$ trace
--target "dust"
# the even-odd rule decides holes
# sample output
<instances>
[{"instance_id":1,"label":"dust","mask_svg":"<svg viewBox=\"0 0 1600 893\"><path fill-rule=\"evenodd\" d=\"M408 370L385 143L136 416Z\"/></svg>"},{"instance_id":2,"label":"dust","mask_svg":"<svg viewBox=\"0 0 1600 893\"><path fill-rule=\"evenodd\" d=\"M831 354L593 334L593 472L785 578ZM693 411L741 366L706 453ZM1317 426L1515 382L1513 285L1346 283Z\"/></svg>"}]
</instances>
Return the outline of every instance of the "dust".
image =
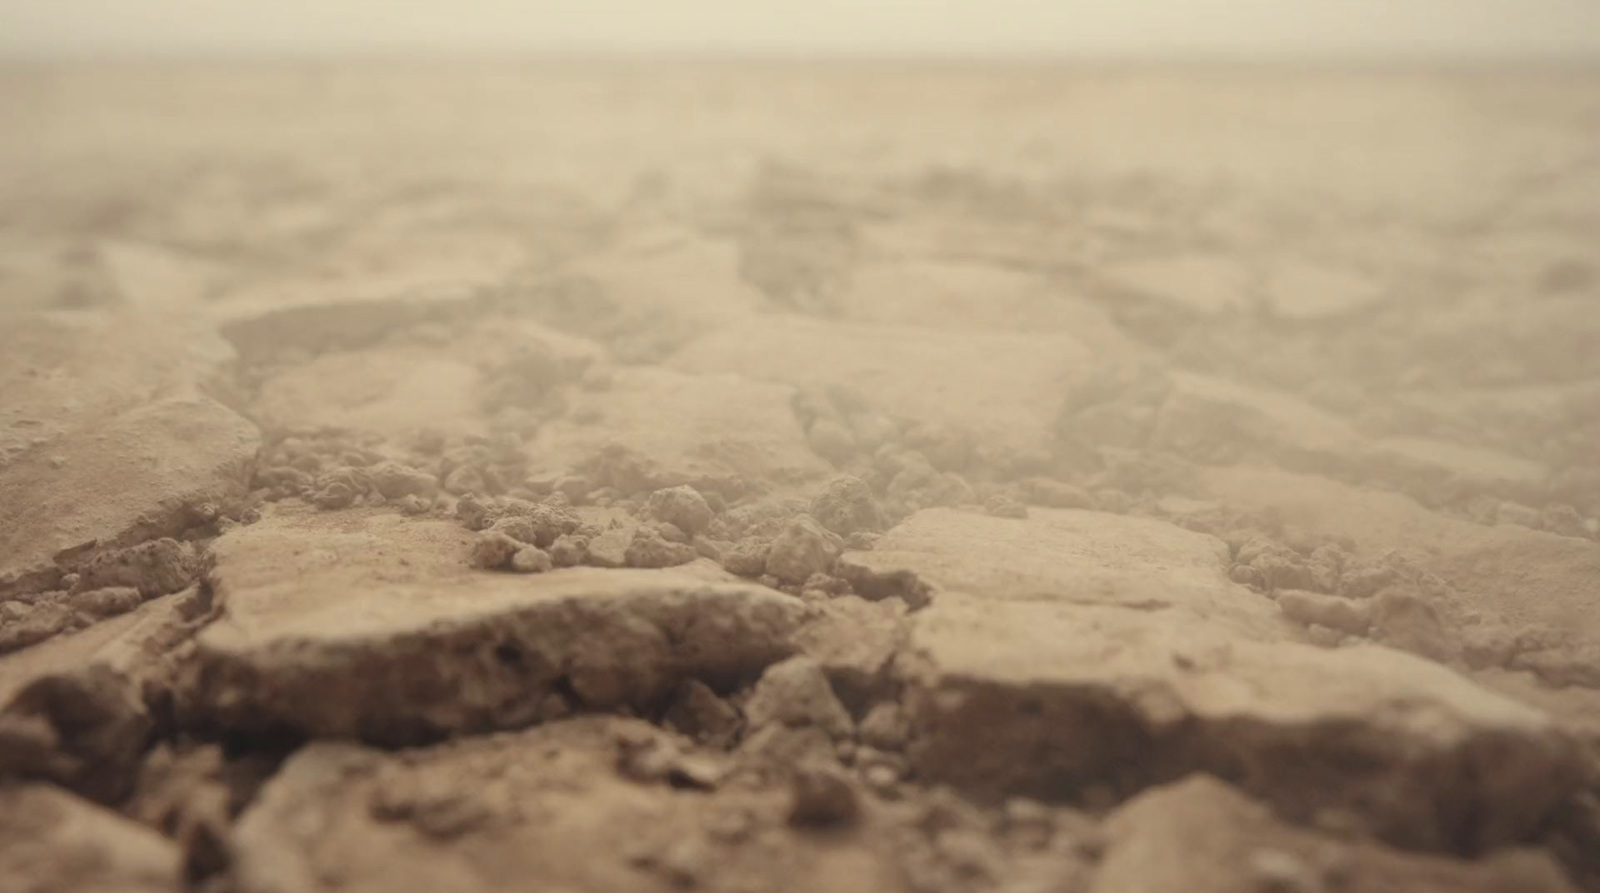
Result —
<instances>
[{"instance_id":1,"label":"dust","mask_svg":"<svg viewBox=\"0 0 1600 893\"><path fill-rule=\"evenodd\" d=\"M1023 892L1600 890L1599 370L1591 75L917 71L658 68L648 74L574 64L568 72L328 69L325 91L281 70L216 71L213 89L171 72L85 68L60 81L0 74L0 96L62 107L1 160L0 313L0 889L277 893L426 890Z\"/></svg>"}]
</instances>

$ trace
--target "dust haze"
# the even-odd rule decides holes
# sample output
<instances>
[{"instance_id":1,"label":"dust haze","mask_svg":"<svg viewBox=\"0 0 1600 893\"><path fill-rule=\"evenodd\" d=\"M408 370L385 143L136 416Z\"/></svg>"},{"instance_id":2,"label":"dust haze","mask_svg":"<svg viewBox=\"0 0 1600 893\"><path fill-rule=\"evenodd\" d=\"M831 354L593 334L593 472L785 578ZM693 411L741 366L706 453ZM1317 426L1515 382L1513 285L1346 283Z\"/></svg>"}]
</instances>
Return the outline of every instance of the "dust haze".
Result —
<instances>
[{"instance_id":1,"label":"dust haze","mask_svg":"<svg viewBox=\"0 0 1600 893\"><path fill-rule=\"evenodd\" d=\"M1600 890L1600 5L1587 2L728 3L238 3L9 0L0 19L0 893L499 893L973 893L1570 893Z\"/></svg>"}]
</instances>

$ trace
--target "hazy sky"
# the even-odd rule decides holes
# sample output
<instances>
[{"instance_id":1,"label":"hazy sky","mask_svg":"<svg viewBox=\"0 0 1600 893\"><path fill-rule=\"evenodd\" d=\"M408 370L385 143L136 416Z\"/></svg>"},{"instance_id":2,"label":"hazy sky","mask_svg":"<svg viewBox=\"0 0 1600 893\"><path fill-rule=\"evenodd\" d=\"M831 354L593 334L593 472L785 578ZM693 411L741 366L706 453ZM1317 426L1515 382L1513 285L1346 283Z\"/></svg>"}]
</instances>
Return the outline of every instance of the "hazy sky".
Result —
<instances>
[{"instance_id":1,"label":"hazy sky","mask_svg":"<svg viewBox=\"0 0 1600 893\"><path fill-rule=\"evenodd\" d=\"M1527 56L1532 55L1600 55L1600 0L0 0L0 53L229 53L428 50L593 51L621 50L782 52L1160 54Z\"/></svg>"}]
</instances>

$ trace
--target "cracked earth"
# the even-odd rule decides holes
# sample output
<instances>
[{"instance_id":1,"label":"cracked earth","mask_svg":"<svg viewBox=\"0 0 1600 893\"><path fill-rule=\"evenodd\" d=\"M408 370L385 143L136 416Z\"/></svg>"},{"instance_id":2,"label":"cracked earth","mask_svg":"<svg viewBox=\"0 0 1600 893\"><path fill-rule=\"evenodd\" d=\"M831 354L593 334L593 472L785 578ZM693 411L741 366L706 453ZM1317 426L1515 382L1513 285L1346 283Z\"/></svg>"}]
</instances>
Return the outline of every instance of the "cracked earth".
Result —
<instances>
[{"instance_id":1,"label":"cracked earth","mask_svg":"<svg viewBox=\"0 0 1600 893\"><path fill-rule=\"evenodd\" d=\"M1600 892L1600 80L1576 73L616 65L412 67L10 67L0 80L0 489L0 891L7 893L644 891L934 893Z\"/></svg>"}]
</instances>

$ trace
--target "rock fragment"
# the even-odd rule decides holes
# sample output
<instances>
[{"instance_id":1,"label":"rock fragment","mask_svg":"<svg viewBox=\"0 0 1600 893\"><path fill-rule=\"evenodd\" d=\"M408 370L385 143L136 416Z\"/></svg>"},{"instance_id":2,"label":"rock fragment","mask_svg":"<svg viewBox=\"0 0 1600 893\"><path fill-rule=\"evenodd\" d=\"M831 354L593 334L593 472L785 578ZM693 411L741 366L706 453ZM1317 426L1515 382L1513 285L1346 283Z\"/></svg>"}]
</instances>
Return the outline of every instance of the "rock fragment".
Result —
<instances>
[{"instance_id":1,"label":"rock fragment","mask_svg":"<svg viewBox=\"0 0 1600 893\"><path fill-rule=\"evenodd\" d=\"M178 847L154 831L57 788L42 784L21 784L0 788L0 878L5 878L9 889L21 891L81 891L85 893L169 893L184 886L182 858Z\"/></svg>"},{"instance_id":2,"label":"rock fragment","mask_svg":"<svg viewBox=\"0 0 1600 893\"><path fill-rule=\"evenodd\" d=\"M808 517L794 519L771 543L766 560L766 572L787 583L802 583L814 574L827 574L842 551L842 542L837 535L825 530L815 521Z\"/></svg>"},{"instance_id":3,"label":"rock fragment","mask_svg":"<svg viewBox=\"0 0 1600 893\"><path fill-rule=\"evenodd\" d=\"M714 517L714 512L703 496L692 487L680 486L655 491L651 494L644 507L644 515L673 525L691 537L703 531Z\"/></svg>"},{"instance_id":4,"label":"rock fragment","mask_svg":"<svg viewBox=\"0 0 1600 893\"><path fill-rule=\"evenodd\" d=\"M836 738L845 738L853 732L854 722L834 693L820 666L809 658L798 656L766 668L745 705L745 714L752 728L757 729L770 725L813 726Z\"/></svg>"},{"instance_id":5,"label":"rock fragment","mask_svg":"<svg viewBox=\"0 0 1600 893\"><path fill-rule=\"evenodd\" d=\"M795 889L910 892L899 875L894 843L888 835L819 833L787 826L788 786L720 785L713 789L680 786L671 772L641 782L618 770L629 748L659 742L664 733L639 721L608 717L578 717L507 734L463 739L399 755L322 741L297 751L248 808L234 833L235 877L251 893L407 893L436 890L482 893L515 887L533 876L549 888L618 893L681 889L686 882L714 893ZM873 819L864 807L858 828Z\"/></svg>"},{"instance_id":6,"label":"rock fragment","mask_svg":"<svg viewBox=\"0 0 1600 893\"><path fill-rule=\"evenodd\" d=\"M689 678L731 680L789 656L804 608L796 599L752 585L716 583L662 571L613 571L579 567L522 578L479 574L462 560L474 535L453 523L370 512L336 517L282 504L256 524L231 531L214 542L212 584L227 613L196 637L196 653L186 670L183 701L196 723L246 734L282 730L395 744L526 724L551 693L570 693L584 707L598 710L653 704Z\"/></svg>"},{"instance_id":7,"label":"rock fragment","mask_svg":"<svg viewBox=\"0 0 1600 893\"><path fill-rule=\"evenodd\" d=\"M408 496L414 496L431 501L438 493L438 481L434 476L392 460L388 460L371 467L367 472L373 486L381 495L390 500L398 500Z\"/></svg>"},{"instance_id":8,"label":"rock fragment","mask_svg":"<svg viewBox=\"0 0 1600 893\"><path fill-rule=\"evenodd\" d=\"M1442 849L1493 847L1524 839L1584 770L1574 742L1545 714L1484 690L1437 664L1374 645L1328 650L1275 638L1253 638L1175 607L1151 611L1058 601L1001 602L945 594L913 618L908 702L918 734L909 751L920 776L989 796L1050 791L1057 797L1081 797L1092 784L1108 784L1126 796L1177 772L1223 772L1291 818L1329 807L1354 811L1380 836L1397 844ZM1078 731L1068 740L1050 731L1065 727Z\"/></svg>"},{"instance_id":9,"label":"rock fragment","mask_svg":"<svg viewBox=\"0 0 1600 893\"><path fill-rule=\"evenodd\" d=\"M624 554L624 563L630 568L667 568L689 563L699 557L695 548L685 543L669 541L653 528L641 526L634 531Z\"/></svg>"},{"instance_id":10,"label":"rock fragment","mask_svg":"<svg viewBox=\"0 0 1600 893\"><path fill-rule=\"evenodd\" d=\"M883 519L875 498L866 483L854 476L840 476L829 480L813 499L809 508L810 515L823 527L834 534L845 537L858 532L877 532L883 529Z\"/></svg>"},{"instance_id":11,"label":"rock fragment","mask_svg":"<svg viewBox=\"0 0 1600 893\"><path fill-rule=\"evenodd\" d=\"M182 590L191 584L198 574L199 563L191 548L170 538L162 538L124 549L110 550L96 555L78 569L79 581L76 588L81 591L106 587L133 587L146 599Z\"/></svg>"}]
</instances>

